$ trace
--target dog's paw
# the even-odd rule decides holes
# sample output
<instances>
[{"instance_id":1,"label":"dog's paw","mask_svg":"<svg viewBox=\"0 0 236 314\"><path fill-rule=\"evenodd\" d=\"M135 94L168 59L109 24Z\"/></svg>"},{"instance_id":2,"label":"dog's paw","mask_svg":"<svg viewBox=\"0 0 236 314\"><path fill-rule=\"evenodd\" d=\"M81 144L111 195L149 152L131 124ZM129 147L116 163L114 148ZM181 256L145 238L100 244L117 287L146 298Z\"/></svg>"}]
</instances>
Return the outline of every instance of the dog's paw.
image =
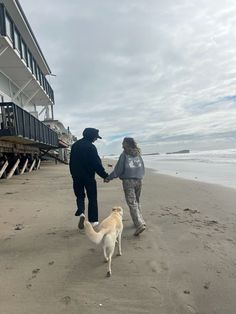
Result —
<instances>
[{"instance_id":1,"label":"dog's paw","mask_svg":"<svg viewBox=\"0 0 236 314\"><path fill-rule=\"evenodd\" d=\"M108 271L107 273L107 277L111 277L111 271Z\"/></svg>"},{"instance_id":2,"label":"dog's paw","mask_svg":"<svg viewBox=\"0 0 236 314\"><path fill-rule=\"evenodd\" d=\"M123 253L119 252L118 251L117 256L122 256L122 254Z\"/></svg>"}]
</instances>

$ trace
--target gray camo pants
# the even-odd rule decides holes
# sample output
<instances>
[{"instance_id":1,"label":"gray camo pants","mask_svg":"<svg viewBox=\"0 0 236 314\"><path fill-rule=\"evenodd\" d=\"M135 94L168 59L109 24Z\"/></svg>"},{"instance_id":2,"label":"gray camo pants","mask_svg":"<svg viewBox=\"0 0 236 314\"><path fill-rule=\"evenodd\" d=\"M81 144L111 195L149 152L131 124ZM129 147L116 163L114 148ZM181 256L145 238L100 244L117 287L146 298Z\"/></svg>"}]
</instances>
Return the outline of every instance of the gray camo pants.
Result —
<instances>
[{"instance_id":1,"label":"gray camo pants","mask_svg":"<svg viewBox=\"0 0 236 314\"><path fill-rule=\"evenodd\" d=\"M140 179L122 179L123 187L126 201L129 208L131 217L136 228L144 224L146 225L142 215L140 201L140 197L142 185L142 180Z\"/></svg>"}]
</instances>

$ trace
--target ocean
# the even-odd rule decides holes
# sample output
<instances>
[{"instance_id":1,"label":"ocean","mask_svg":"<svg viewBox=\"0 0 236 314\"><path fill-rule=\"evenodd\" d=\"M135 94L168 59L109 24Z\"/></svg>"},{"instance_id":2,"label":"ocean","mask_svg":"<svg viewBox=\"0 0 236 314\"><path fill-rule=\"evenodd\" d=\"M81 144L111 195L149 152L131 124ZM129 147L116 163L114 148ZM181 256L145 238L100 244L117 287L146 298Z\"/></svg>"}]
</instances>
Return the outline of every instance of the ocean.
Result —
<instances>
[{"instance_id":1,"label":"ocean","mask_svg":"<svg viewBox=\"0 0 236 314\"><path fill-rule=\"evenodd\" d=\"M144 155L143 157L146 167L154 169L157 173L166 174L172 176L204 182L217 184L228 187L236 188L236 149L228 149L224 150L217 150L193 152L182 154L171 154L149 155Z\"/></svg>"}]
</instances>

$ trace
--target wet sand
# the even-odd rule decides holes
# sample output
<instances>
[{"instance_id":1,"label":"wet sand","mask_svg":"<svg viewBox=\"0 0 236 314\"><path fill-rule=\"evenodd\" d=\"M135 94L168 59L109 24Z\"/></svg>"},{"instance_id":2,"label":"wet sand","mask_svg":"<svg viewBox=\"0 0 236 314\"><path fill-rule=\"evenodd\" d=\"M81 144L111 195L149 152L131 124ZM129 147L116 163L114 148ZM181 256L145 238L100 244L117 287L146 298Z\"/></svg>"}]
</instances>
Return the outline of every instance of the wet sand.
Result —
<instances>
[{"instance_id":1,"label":"wet sand","mask_svg":"<svg viewBox=\"0 0 236 314\"><path fill-rule=\"evenodd\" d=\"M133 236L134 228L124 198L120 180L115 180L107 184L98 178L100 220L106 217L114 205L122 206L125 210L122 243L123 253L121 257L114 256L112 268L113 272L111 279L106 277L106 265L103 261L102 248L90 242L84 233L77 230L78 218L74 216L75 200L72 189L72 182L66 165L43 164L39 171L14 177L8 181L0 180L0 313L7 314L49 314L138 313L183 314L188 313L211 314L235 314L236 304L235 294L236 284L236 190L219 186L195 182L158 174L148 170L143 185L142 202L143 214L147 224L147 230L137 238Z\"/></svg>"}]
</instances>

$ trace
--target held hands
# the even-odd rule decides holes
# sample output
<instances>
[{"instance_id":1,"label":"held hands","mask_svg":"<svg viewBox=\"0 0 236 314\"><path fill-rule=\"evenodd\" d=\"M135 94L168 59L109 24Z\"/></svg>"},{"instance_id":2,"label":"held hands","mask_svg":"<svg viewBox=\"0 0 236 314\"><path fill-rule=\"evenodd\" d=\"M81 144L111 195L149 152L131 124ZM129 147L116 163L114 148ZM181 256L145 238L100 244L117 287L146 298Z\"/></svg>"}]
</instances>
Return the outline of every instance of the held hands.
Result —
<instances>
[{"instance_id":1,"label":"held hands","mask_svg":"<svg viewBox=\"0 0 236 314\"><path fill-rule=\"evenodd\" d=\"M109 183L111 181L109 179L105 178L104 181L104 183Z\"/></svg>"}]
</instances>

